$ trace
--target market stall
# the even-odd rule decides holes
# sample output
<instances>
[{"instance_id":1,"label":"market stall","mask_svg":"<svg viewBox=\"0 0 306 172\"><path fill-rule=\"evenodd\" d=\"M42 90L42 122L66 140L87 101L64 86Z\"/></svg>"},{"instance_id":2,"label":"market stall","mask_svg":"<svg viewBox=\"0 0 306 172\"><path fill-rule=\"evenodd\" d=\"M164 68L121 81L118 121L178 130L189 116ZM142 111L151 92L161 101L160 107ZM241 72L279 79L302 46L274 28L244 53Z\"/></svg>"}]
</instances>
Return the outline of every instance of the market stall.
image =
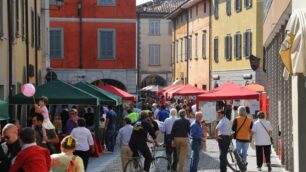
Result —
<instances>
[{"instance_id":1,"label":"market stall","mask_svg":"<svg viewBox=\"0 0 306 172\"><path fill-rule=\"evenodd\" d=\"M8 108L8 103L6 101L2 100L0 100L0 121L4 120L8 120L9 118L8 113L9 115Z\"/></svg>"}]
</instances>

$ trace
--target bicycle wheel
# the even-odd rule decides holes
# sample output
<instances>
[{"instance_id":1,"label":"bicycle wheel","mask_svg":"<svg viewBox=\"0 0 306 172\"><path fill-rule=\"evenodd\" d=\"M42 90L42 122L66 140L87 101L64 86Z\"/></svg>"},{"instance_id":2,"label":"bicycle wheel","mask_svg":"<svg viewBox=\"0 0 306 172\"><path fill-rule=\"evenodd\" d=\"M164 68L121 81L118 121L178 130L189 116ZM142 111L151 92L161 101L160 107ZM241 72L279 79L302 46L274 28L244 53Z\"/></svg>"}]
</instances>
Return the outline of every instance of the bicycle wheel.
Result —
<instances>
[{"instance_id":1,"label":"bicycle wheel","mask_svg":"<svg viewBox=\"0 0 306 172\"><path fill-rule=\"evenodd\" d=\"M141 165L139 161L139 158L137 158L129 160L124 169L124 172L141 172L143 171Z\"/></svg>"},{"instance_id":2,"label":"bicycle wheel","mask_svg":"<svg viewBox=\"0 0 306 172\"><path fill-rule=\"evenodd\" d=\"M240 172L237 162L236 158L234 157L236 156L234 156L232 151L229 151L227 155L227 165L232 171L236 172Z\"/></svg>"},{"instance_id":3,"label":"bicycle wheel","mask_svg":"<svg viewBox=\"0 0 306 172\"><path fill-rule=\"evenodd\" d=\"M170 161L165 157L161 156L157 156L159 157L155 157L153 161L151 163L150 172L172 172L171 165Z\"/></svg>"}]
</instances>

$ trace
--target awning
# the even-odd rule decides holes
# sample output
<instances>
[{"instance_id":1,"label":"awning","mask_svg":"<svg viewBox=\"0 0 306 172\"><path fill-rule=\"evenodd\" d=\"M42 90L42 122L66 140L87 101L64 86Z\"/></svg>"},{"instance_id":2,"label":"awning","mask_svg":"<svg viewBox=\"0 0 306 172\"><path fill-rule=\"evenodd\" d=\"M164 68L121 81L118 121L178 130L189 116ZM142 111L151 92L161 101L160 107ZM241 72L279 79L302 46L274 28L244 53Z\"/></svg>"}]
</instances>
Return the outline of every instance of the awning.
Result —
<instances>
[{"instance_id":1,"label":"awning","mask_svg":"<svg viewBox=\"0 0 306 172\"><path fill-rule=\"evenodd\" d=\"M165 93L166 92L177 87L182 86L180 85L172 85L168 86L160 90L159 90L157 94L160 95L164 95Z\"/></svg>"},{"instance_id":2,"label":"awning","mask_svg":"<svg viewBox=\"0 0 306 172\"><path fill-rule=\"evenodd\" d=\"M135 100L135 96L131 95L131 94L120 89L111 85L99 85L98 87L102 89L112 93L122 98L122 100L128 100L133 101Z\"/></svg>"},{"instance_id":3,"label":"awning","mask_svg":"<svg viewBox=\"0 0 306 172\"><path fill-rule=\"evenodd\" d=\"M259 84L253 83L246 85L245 87L254 91L260 92L264 92L265 91L265 87Z\"/></svg>"},{"instance_id":4,"label":"awning","mask_svg":"<svg viewBox=\"0 0 306 172\"><path fill-rule=\"evenodd\" d=\"M186 85L185 85L176 91L172 93L172 96L194 96L206 93L206 91L198 88L188 84Z\"/></svg>"},{"instance_id":5,"label":"awning","mask_svg":"<svg viewBox=\"0 0 306 172\"><path fill-rule=\"evenodd\" d=\"M157 85L150 85L148 86L147 86L141 89L141 91L145 91L158 92L159 90L159 86Z\"/></svg>"},{"instance_id":6,"label":"awning","mask_svg":"<svg viewBox=\"0 0 306 172\"><path fill-rule=\"evenodd\" d=\"M74 104L93 105L97 105L99 104L98 99L99 101L98 97L95 96L71 85L59 80L53 80L45 84L38 86L36 86L36 90L35 99L37 104L39 99L41 96L45 96L49 99L49 104ZM11 98L11 104L33 104L33 98L31 97L26 97L21 93L19 93Z\"/></svg>"},{"instance_id":7,"label":"awning","mask_svg":"<svg viewBox=\"0 0 306 172\"><path fill-rule=\"evenodd\" d=\"M221 86L209 92L198 96L197 99L198 103L200 101L213 101L230 100L249 99L259 99L259 93L255 91L249 89L234 83L228 83L224 86Z\"/></svg>"},{"instance_id":8,"label":"awning","mask_svg":"<svg viewBox=\"0 0 306 172\"><path fill-rule=\"evenodd\" d=\"M72 85L74 86L93 95L98 97L100 105L117 105L121 104L121 97L120 97L116 95L101 89L97 88L97 87L86 82L83 82L83 81Z\"/></svg>"},{"instance_id":9,"label":"awning","mask_svg":"<svg viewBox=\"0 0 306 172\"><path fill-rule=\"evenodd\" d=\"M0 120L5 120L9 119L8 103L6 101L0 100Z\"/></svg>"}]
</instances>

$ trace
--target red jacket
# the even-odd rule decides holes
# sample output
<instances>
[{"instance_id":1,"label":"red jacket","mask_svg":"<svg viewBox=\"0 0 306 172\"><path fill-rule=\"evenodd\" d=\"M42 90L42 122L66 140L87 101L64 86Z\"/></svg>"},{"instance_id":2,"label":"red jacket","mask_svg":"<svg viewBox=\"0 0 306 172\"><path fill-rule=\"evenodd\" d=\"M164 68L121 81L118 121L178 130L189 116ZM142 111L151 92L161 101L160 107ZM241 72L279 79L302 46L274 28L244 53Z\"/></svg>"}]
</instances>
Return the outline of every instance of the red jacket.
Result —
<instances>
[{"instance_id":1,"label":"red jacket","mask_svg":"<svg viewBox=\"0 0 306 172\"><path fill-rule=\"evenodd\" d=\"M17 172L21 169L25 172L47 172L50 170L51 160L49 151L47 149L34 145L36 146L32 146L20 151L17 155L16 159L14 163L11 167L9 171L10 172Z\"/></svg>"}]
</instances>

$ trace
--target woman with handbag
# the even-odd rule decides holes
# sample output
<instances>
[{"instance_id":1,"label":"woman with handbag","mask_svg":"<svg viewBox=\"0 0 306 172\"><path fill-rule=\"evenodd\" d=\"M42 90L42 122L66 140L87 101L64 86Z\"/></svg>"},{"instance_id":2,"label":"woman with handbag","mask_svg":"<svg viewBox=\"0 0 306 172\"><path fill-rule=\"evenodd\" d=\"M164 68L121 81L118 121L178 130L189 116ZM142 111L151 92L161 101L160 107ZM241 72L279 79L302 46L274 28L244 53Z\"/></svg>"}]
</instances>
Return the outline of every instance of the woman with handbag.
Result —
<instances>
[{"instance_id":1,"label":"woman with handbag","mask_svg":"<svg viewBox=\"0 0 306 172\"><path fill-rule=\"evenodd\" d=\"M64 138L61 143L61 152L63 153L55 154L51 155L51 168L53 172L82 172L86 171L84 169L83 162L81 158L75 155L73 155L73 153L75 150L76 145L76 141L73 137L69 135Z\"/></svg>"},{"instance_id":2,"label":"woman with handbag","mask_svg":"<svg viewBox=\"0 0 306 172\"><path fill-rule=\"evenodd\" d=\"M270 122L265 119L265 114L262 112L258 112L257 117L258 117L257 121L254 124L252 130L253 135L254 133L256 149L257 165L258 171L261 171L261 169L263 162L263 151L264 153L269 172L272 170L271 165L271 156L270 158L271 153L272 137L271 138L272 132L272 127Z\"/></svg>"}]
</instances>

